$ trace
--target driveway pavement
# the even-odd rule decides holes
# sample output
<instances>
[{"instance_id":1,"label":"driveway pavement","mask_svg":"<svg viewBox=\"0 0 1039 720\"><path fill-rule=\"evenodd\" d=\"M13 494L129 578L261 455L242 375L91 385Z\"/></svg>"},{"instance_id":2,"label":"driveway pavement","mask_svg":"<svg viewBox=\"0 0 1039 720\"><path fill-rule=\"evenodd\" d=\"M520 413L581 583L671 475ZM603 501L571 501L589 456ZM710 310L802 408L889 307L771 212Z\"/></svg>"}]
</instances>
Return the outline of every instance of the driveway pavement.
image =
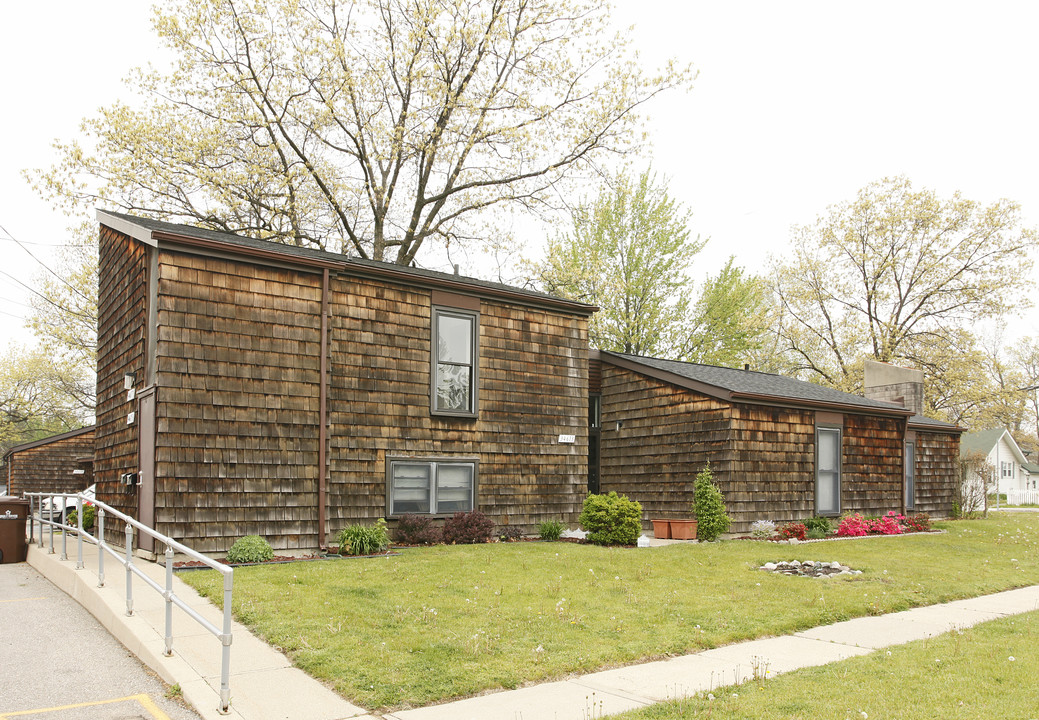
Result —
<instances>
[{"instance_id":1,"label":"driveway pavement","mask_svg":"<svg viewBox=\"0 0 1039 720\"><path fill-rule=\"evenodd\" d=\"M29 565L24 563L0 564L0 720L195 720L200 716L184 705L167 697L169 688L121 644L88 612Z\"/></svg>"}]
</instances>

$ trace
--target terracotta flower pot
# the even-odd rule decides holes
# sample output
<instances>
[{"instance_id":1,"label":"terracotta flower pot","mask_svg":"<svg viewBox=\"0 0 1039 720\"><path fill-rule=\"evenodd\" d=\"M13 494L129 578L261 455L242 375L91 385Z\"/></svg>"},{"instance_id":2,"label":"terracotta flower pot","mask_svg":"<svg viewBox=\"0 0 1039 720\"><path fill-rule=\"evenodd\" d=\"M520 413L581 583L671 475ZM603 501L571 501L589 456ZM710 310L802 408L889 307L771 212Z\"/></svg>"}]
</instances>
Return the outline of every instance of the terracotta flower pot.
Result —
<instances>
[{"instance_id":1,"label":"terracotta flower pot","mask_svg":"<svg viewBox=\"0 0 1039 720\"><path fill-rule=\"evenodd\" d=\"M674 539L687 540L694 540L697 536L697 520L675 520L673 519L669 521L671 536Z\"/></svg>"},{"instance_id":2,"label":"terracotta flower pot","mask_svg":"<svg viewBox=\"0 0 1039 720\"><path fill-rule=\"evenodd\" d=\"M670 521L665 519L653 519L652 521L654 533L654 537L657 539L671 539Z\"/></svg>"}]
</instances>

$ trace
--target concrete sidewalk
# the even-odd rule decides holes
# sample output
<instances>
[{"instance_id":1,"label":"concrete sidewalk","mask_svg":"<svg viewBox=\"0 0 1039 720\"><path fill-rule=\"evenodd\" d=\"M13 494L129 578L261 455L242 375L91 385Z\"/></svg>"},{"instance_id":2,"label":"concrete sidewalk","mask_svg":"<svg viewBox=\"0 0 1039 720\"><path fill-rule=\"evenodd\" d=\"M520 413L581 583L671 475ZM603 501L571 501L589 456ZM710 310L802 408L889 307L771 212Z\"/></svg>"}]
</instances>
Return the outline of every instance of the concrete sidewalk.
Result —
<instances>
[{"instance_id":1,"label":"concrete sidewalk","mask_svg":"<svg viewBox=\"0 0 1039 720\"><path fill-rule=\"evenodd\" d=\"M887 615L855 619L786 636L746 642L670 659L603 671L560 681L383 715L388 720L566 720L581 720L617 713L735 683L768 673L768 677L800 668L824 664L1003 617L1039 609L1039 585L1026 588ZM186 698L206 720L228 717L219 714L219 642L177 608L174 619L174 657L164 657L164 600L138 580L134 586L134 616L125 615L125 582L122 567L106 558L106 587L97 588L97 547L85 544L85 569L75 570L75 550L70 537L70 560L60 562L59 555L30 546L28 562L92 613L111 633L170 684L179 684ZM235 623L231 665L231 716L248 720L336 720L349 718L371 720L376 717L342 699L315 679L292 667L288 659ZM175 593L219 626L219 611L175 576ZM140 561L151 577L164 584L164 567Z\"/></svg>"}]
</instances>

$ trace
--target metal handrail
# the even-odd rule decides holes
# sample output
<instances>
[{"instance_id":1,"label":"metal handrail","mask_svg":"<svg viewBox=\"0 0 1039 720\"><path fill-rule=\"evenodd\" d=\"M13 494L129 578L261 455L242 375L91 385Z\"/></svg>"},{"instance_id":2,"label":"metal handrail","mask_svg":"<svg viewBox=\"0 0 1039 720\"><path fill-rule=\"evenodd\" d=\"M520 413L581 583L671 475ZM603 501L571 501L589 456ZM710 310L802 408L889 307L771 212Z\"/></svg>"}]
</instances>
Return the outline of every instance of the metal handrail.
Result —
<instances>
[{"instance_id":1,"label":"metal handrail","mask_svg":"<svg viewBox=\"0 0 1039 720\"><path fill-rule=\"evenodd\" d=\"M174 604L221 641L221 680L219 713L228 714L230 710L230 692L229 688L233 581L233 569L201 554L141 523L129 516L96 499L84 497L81 493L23 493L30 502L30 543L36 538L39 548L43 548L43 527L49 527L50 554L54 554L54 529L63 529L61 560L67 560L67 531L75 531L77 535L77 569L83 569L83 541L98 545L98 587L104 587L104 556L106 551L124 566L126 573L126 616L133 616L132 576L136 575L165 599L165 644L164 655L168 657L173 655L172 614ZM219 628L203 617L173 592L173 561L175 550L221 573L224 586L223 627ZM133 551L134 528L166 545L165 558L166 577L164 587L150 578L134 564ZM61 521L54 521L54 502L51 503L47 518L33 509L35 498L39 501L38 507L42 512L42 500L47 497L60 497L77 500L77 528L64 524L64 509L60 512ZM125 547L122 555L104 540L104 522L108 514L125 522ZM82 527L84 502L92 503L97 509L96 524L97 536L90 535ZM39 536L35 536L36 523L39 522Z\"/></svg>"}]
</instances>

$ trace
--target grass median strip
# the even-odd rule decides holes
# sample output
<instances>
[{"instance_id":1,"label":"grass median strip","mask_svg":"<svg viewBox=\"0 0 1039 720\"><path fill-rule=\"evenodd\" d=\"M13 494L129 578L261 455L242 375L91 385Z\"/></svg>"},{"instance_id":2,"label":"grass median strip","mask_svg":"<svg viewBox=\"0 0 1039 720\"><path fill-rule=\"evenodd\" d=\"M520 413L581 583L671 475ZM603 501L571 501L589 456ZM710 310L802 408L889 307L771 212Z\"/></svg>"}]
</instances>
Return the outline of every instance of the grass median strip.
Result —
<instances>
[{"instance_id":1,"label":"grass median strip","mask_svg":"<svg viewBox=\"0 0 1039 720\"><path fill-rule=\"evenodd\" d=\"M241 568L235 571L235 616L272 644L283 648L301 669L330 684L349 700L373 709L412 706L674 654L680 654L757 637L783 634L854 617L885 613L1039 583L1039 514L1021 514L940 524L947 533L789 545L742 541L642 549L617 549L565 543L522 543L413 549L393 558ZM766 561L793 560L837 561L863 571L862 575L829 579L790 577L756 570ZM183 574L182 578L219 603L221 586L215 572Z\"/></svg>"},{"instance_id":2,"label":"grass median strip","mask_svg":"<svg viewBox=\"0 0 1039 720\"><path fill-rule=\"evenodd\" d=\"M1001 718L1039 718L1039 706L1034 693L1034 671L1039 665L1039 611L985 623L969 628L820 667L799 670L770 679L721 688L692 697L654 705L645 709L616 716L616 720L672 720L702 718L717 720L773 720L799 718L846 720L897 718L905 720Z\"/></svg>"}]
</instances>

